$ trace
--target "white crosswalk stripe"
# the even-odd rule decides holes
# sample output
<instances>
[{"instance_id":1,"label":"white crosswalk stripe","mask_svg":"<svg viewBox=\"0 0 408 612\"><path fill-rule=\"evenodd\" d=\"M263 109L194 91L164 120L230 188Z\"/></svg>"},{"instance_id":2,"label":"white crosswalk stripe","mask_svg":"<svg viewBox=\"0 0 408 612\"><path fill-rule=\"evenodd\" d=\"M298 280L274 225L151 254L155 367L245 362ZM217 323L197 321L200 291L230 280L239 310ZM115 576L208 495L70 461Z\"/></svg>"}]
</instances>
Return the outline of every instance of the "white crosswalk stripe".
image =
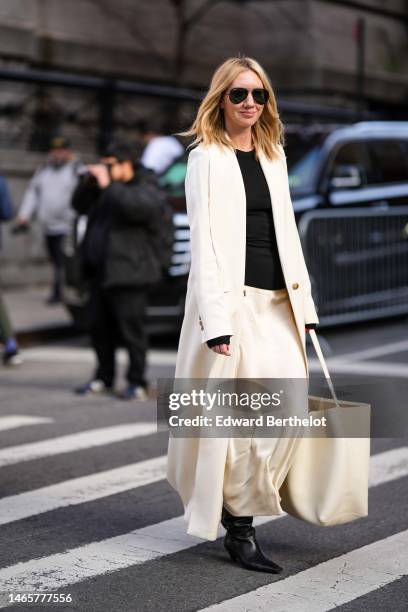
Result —
<instances>
[{"instance_id":1,"label":"white crosswalk stripe","mask_svg":"<svg viewBox=\"0 0 408 612\"><path fill-rule=\"evenodd\" d=\"M331 359L332 363L341 363L360 362L363 360L372 359L380 356L393 355L393 354L408 350L408 340L404 339L386 344L377 344L372 347L347 353L343 353Z\"/></svg>"},{"instance_id":2,"label":"white crosswalk stripe","mask_svg":"<svg viewBox=\"0 0 408 612\"><path fill-rule=\"evenodd\" d=\"M386 585L408 574L408 529L389 537L367 545L298 573L283 580L267 585L245 594L202 609L200 612L277 612L324 612L340 606Z\"/></svg>"},{"instance_id":3,"label":"white crosswalk stripe","mask_svg":"<svg viewBox=\"0 0 408 612\"><path fill-rule=\"evenodd\" d=\"M60 454L82 450L114 443L150 435L156 433L157 427L155 423L151 422L144 422L140 423L126 423L119 425L83 431L76 433L43 440L38 442L19 445L0 449L0 467Z\"/></svg>"},{"instance_id":4,"label":"white crosswalk stripe","mask_svg":"<svg viewBox=\"0 0 408 612\"><path fill-rule=\"evenodd\" d=\"M332 363L328 360L328 364L331 373L344 374L351 374L356 375L358 374L375 377L381 376L382 377L388 376L390 378L399 378L408 379L408 366L405 364L381 362L365 362L355 363L351 362L347 363L340 362ZM315 360L311 359L309 363L310 370L320 372L319 363Z\"/></svg>"},{"instance_id":5,"label":"white crosswalk stripe","mask_svg":"<svg viewBox=\"0 0 408 612\"><path fill-rule=\"evenodd\" d=\"M156 458L135 463L85 476L64 481L57 484L7 497L0 500L0 526L46 512L73 505L81 504L150 484L163 479L166 459L164 455Z\"/></svg>"},{"instance_id":6,"label":"white crosswalk stripe","mask_svg":"<svg viewBox=\"0 0 408 612\"><path fill-rule=\"evenodd\" d=\"M38 347L34 348L25 349L23 353L25 362L60 363L64 364L71 363L76 363L93 364L95 359L93 349L68 347L61 348L55 347ZM146 357L149 365L164 366L173 366L176 362L176 351L172 350L149 350ZM117 362L123 364L127 364L127 352L123 349L117 350Z\"/></svg>"},{"instance_id":7,"label":"white crosswalk stripe","mask_svg":"<svg viewBox=\"0 0 408 612\"><path fill-rule=\"evenodd\" d=\"M12 429L29 426L36 425L45 424L53 422L53 418L43 417L38 417L26 415L7 415L0 417L0 432Z\"/></svg>"},{"instance_id":8,"label":"white crosswalk stripe","mask_svg":"<svg viewBox=\"0 0 408 612\"><path fill-rule=\"evenodd\" d=\"M66 551L4 568L0 570L0 582L3 591L28 591L32 589L39 591L48 591L81 582L90 578L127 568L193 547L203 541L186 534L186 526L182 516L138 529L122 535L95 542ZM402 447L381 453L371 458L370 486L376 486L408 475L408 448ZM68 492L73 481L67 481L53 487L60 487L51 504L55 508L74 503L80 503L86 499L97 499L108 493L102 490L107 472L76 479L72 491ZM164 477L165 456L113 470L109 473L117 472L112 482L119 488L125 486L118 481L118 470L123 469L126 486L124 490L159 480ZM407 543L408 531L375 543L380 548L384 546L388 554L397 558L403 563L406 559L405 553L401 553L400 542ZM18 516L25 507L25 516L39 513L28 511L28 504L35 504L35 498L25 498L25 503L16 505L19 495L0 502L0 517L6 508L1 506L3 502L9 503L8 512ZM381 568L376 566L369 590L382 587ZM22 494L37 496L37 510L44 506L42 500L46 499L45 488ZM390 581L397 579L402 574L395 569L389 573ZM269 522L272 517L261 517L254 522L258 525ZM329 567L332 576L344 566L337 566L333 560L334 565ZM89 479L100 477L97 484ZM280 520L283 516L279 515L271 520ZM305 612L309 608L303 608L301 612ZM75 499L73 492L78 493ZM46 500L45 507L50 505ZM133 470L133 483L131 474Z\"/></svg>"},{"instance_id":9,"label":"white crosswalk stripe","mask_svg":"<svg viewBox=\"0 0 408 612\"><path fill-rule=\"evenodd\" d=\"M370 460L369 477L369 486L372 487L406 476L408 473L408 447L399 447L371 456Z\"/></svg>"}]
</instances>

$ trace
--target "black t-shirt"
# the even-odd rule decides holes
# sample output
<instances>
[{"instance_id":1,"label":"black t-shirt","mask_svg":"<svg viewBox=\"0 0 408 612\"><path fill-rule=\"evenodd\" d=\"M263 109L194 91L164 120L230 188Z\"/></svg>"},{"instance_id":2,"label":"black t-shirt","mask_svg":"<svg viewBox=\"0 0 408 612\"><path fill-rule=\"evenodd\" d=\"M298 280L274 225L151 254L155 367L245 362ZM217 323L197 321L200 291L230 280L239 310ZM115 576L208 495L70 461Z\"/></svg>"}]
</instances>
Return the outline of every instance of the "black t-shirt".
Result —
<instances>
[{"instance_id":1,"label":"black t-shirt","mask_svg":"<svg viewBox=\"0 0 408 612\"><path fill-rule=\"evenodd\" d=\"M237 159L240 167L245 187L247 208L246 229L246 251L245 284L256 287L271 290L281 289L286 286L280 260L277 244L272 209L271 197L266 179L259 161L255 157L255 150L247 152L236 150Z\"/></svg>"}]
</instances>

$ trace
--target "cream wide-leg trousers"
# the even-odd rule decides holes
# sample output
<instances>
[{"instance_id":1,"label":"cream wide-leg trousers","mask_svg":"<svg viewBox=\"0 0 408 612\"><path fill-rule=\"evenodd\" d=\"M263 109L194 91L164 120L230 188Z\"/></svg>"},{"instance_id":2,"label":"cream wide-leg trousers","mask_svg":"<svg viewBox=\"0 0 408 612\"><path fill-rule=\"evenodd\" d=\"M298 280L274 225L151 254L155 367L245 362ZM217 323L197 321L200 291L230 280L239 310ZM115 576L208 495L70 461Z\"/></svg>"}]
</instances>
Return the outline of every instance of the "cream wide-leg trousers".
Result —
<instances>
[{"instance_id":1,"label":"cream wide-leg trousers","mask_svg":"<svg viewBox=\"0 0 408 612\"><path fill-rule=\"evenodd\" d=\"M296 378L306 380L307 375L302 346L297 329L287 289L271 290L257 288L244 285L244 297L240 314L240 335L231 346L237 352L235 376L239 378ZM294 434L289 437L256 437L256 427L252 436L244 438L234 437L229 438L223 486L223 504L229 512L237 516L259 515L264 516L283 514L279 501L279 488L286 476L297 448L299 440ZM298 404L293 412L301 416L307 416L307 385L303 385L302 390L295 397Z\"/></svg>"},{"instance_id":2,"label":"cream wide-leg trousers","mask_svg":"<svg viewBox=\"0 0 408 612\"><path fill-rule=\"evenodd\" d=\"M223 504L233 514L239 516L257 515L266 516L284 514L280 504L279 489L291 465L301 439L296 431L284 429L274 437L262 437L255 428L245 430L245 438L201 436L185 438L169 435L167 477L170 483L179 494L183 502L189 534L211 540L216 540ZM175 374L176 379L207 379L209 390L214 390L210 379L257 379L249 385L249 391L259 388L259 379L289 378L302 380L301 390L290 381L285 381L289 390L289 406L291 413L306 417L308 409L307 386L307 364L287 289L265 290L244 285L239 301L235 292L224 293L235 333L231 338L230 356L214 353L202 342L197 347L198 333L193 340L190 336L190 327L197 324L194 310L194 322L189 320L182 328Z\"/></svg>"}]
</instances>

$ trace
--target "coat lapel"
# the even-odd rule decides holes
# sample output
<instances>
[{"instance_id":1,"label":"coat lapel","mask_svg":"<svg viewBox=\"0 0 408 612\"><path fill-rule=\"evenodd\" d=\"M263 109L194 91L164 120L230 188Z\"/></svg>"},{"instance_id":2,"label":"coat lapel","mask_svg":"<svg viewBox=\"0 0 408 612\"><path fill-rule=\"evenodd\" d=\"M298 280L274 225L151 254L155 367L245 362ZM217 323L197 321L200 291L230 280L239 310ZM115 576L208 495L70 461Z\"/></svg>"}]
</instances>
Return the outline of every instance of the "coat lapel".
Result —
<instances>
[{"instance_id":1,"label":"coat lapel","mask_svg":"<svg viewBox=\"0 0 408 612\"><path fill-rule=\"evenodd\" d=\"M283 171L282 164L279 159L269 160L264 154L260 154L260 163L264 173L269 189L275 230L278 248L282 265L284 268L285 225L284 218L285 204L284 200L285 196L285 186L284 182L285 178Z\"/></svg>"},{"instance_id":2,"label":"coat lapel","mask_svg":"<svg viewBox=\"0 0 408 612\"><path fill-rule=\"evenodd\" d=\"M284 210L284 202L285 186L284 181L285 177L283 171L282 162L278 159L270 160L261 152L259 160L267 182L271 198L272 210L275 224L278 223L278 227L283 230L282 222L280 212ZM245 188L238 160L234 151L230 149L225 149L223 153L228 156L228 166L233 171L232 182L236 187L242 212L246 215L246 197Z\"/></svg>"},{"instance_id":3,"label":"coat lapel","mask_svg":"<svg viewBox=\"0 0 408 612\"><path fill-rule=\"evenodd\" d=\"M215 192L219 194L219 205L216 206L213 233L218 237L219 227L224 231L225 226L233 222L237 231L233 232L236 238L233 247L238 267L244 276L245 267L246 237L246 195L244 183L239 164L234 150L227 148L221 149L214 145L215 165L217 169L216 175L218 179L215 185ZM271 160L261 153L259 157L260 164L265 176L269 190L274 224L279 254L284 272L286 263L285 256L286 229L285 218L285 202L287 185L284 184L287 179L282 161L278 159ZM230 206L230 214L225 215L226 201Z\"/></svg>"}]
</instances>

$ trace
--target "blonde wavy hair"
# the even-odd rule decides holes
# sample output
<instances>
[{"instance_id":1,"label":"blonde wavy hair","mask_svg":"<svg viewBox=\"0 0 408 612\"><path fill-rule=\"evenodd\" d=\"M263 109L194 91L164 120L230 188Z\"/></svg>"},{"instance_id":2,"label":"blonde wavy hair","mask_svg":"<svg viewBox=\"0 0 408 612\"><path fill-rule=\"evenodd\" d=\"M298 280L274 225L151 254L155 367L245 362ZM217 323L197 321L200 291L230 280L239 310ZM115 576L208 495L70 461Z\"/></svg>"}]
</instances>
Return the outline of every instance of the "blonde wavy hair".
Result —
<instances>
[{"instance_id":1,"label":"blonde wavy hair","mask_svg":"<svg viewBox=\"0 0 408 612\"><path fill-rule=\"evenodd\" d=\"M209 90L200 105L195 119L189 130L180 133L177 135L194 139L190 147L201 143L205 145L216 144L233 148L233 145L226 131L223 111L220 107L220 103L223 96L238 75L243 71L250 70L257 74L262 82L263 86L269 93L269 98L258 120L252 127L252 136L257 158L261 150L268 159L273 159L281 155L276 146L284 144L284 129L278 113L275 95L267 74L257 61L248 57L235 57L227 60L218 67L212 77Z\"/></svg>"}]
</instances>

